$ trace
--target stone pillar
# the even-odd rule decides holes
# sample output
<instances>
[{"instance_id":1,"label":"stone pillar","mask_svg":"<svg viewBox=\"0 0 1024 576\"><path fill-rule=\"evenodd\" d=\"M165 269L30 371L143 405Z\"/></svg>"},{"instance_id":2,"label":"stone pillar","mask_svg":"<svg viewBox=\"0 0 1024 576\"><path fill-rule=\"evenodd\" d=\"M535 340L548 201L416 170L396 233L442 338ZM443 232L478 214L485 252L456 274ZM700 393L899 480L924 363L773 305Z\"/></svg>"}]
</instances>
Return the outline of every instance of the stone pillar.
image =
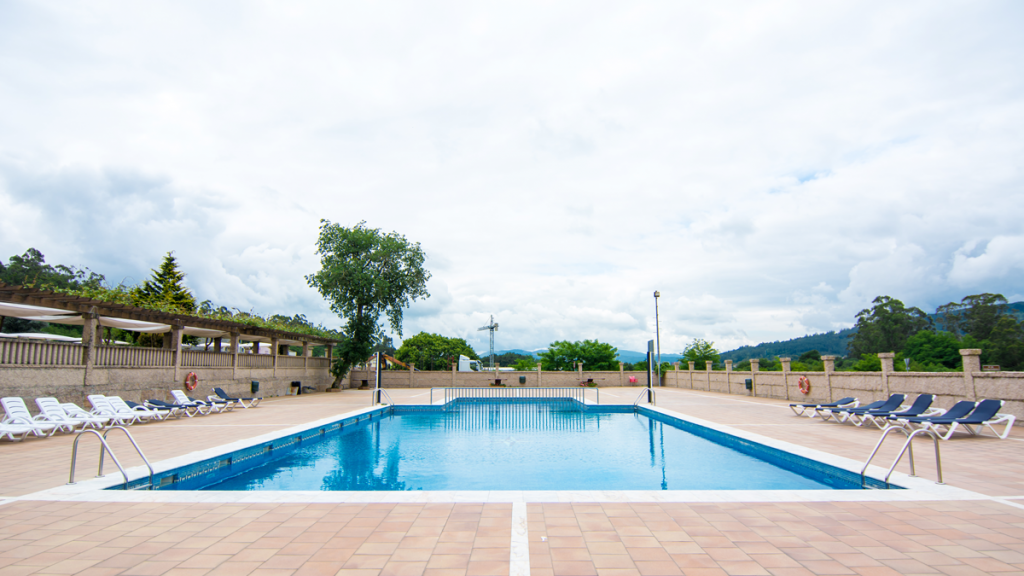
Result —
<instances>
[{"instance_id":1,"label":"stone pillar","mask_svg":"<svg viewBox=\"0 0 1024 576\"><path fill-rule=\"evenodd\" d=\"M583 362L581 361L577 363L578 369L578 376L580 381L583 381Z\"/></svg>"},{"instance_id":2,"label":"stone pillar","mask_svg":"<svg viewBox=\"0 0 1024 576\"><path fill-rule=\"evenodd\" d=\"M232 370L232 380L236 379L238 364L238 353L240 341L240 332L231 332L230 342L232 358L231 362Z\"/></svg>"},{"instance_id":3,"label":"stone pillar","mask_svg":"<svg viewBox=\"0 0 1024 576\"><path fill-rule=\"evenodd\" d=\"M271 342L271 358L273 370L273 376L276 380L277 376L278 358L280 350L279 340L275 336Z\"/></svg>"},{"instance_id":4,"label":"stone pillar","mask_svg":"<svg viewBox=\"0 0 1024 576\"><path fill-rule=\"evenodd\" d=\"M92 312L83 314L84 323L82 340L83 348L83 357L82 361L84 365L83 386L89 386L89 377L95 362L96 358L95 334L98 330L98 316L94 311L94 307Z\"/></svg>"},{"instance_id":5,"label":"stone pillar","mask_svg":"<svg viewBox=\"0 0 1024 576\"><path fill-rule=\"evenodd\" d=\"M982 349L960 349L960 353L962 357L963 373L965 384L965 391L964 395L973 401L977 401L977 397L976 384L974 380L974 372L981 371L980 357Z\"/></svg>"},{"instance_id":6,"label":"stone pillar","mask_svg":"<svg viewBox=\"0 0 1024 576\"><path fill-rule=\"evenodd\" d=\"M172 325L171 333L170 333L173 352L174 364L174 380L176 384L179 381L182 361L182 331L185 326L179 325Z\"/></svg>"},{"instance_id":7,"label":"stone pillar","mask_svg":"<svg viewBox=\"0 0 1024 576\"><path fill-rule=\"evenodd\" d=\"M883 398L888 398L891 394L890 390L889 379L890 374L894 371L894 359L895 353L891 352L887 353L879 353L878 356L881 362L881 373Z\"/></svg>"},{"instance_id":8,"label":"stone pillar","mask_svg":"<svg viewBox=\"0 0 1024 576\"><path fill-rule=\"evenodd\" d=\"M308 376L308 361L309 355L311 351L308 341L302 341L302 349L303 365L304 375Z\"/></svg>"},{"instance_id":9,"label":"stone pillar","mask_svg":"<svg viewBox=\"0 0 1024 576\"><path fill-rule=\"evenodd\" d=\"M832 389L831 383L832 375L835 370L835 356L829 355L824 355L821 357L823 362L827 388L828 390L828 398L829 402L834 402L835 400Z\"/></svg>"},{"instance_id":10,"label":"stone pillar","mask_svg":"<svg viewBox=\"0 0 1024 576\"><path fill-rule=\"evenodd\" d=\"M779 358L782 365L783 380L785 391L786 400L790 400L790 393L789 389L788 380L789 374L791 370L791 359L787 357L785 358Z\"/></svg>"},{"instance_id":11,"label":"stone pillar","mask_svg":"<svg viewBox=\"0 0 1024 576\"><path fill-rule=\"evenodd\" d=\"M415 368L415 363L409 362L409 378L408 380L409 388L413 388L414 381L413 383Z\"/></svg>"},{"instance_id":12,"label":"stone pillar","mask_svg":"<svg viewBox=\"0 0 1024 576\"><path fill-rule=\"evenodd\" d=\"M705 370L706 386L707 386L706 390L711 391L711 376L713 368L713 363L709 361L705 361Z\"/></svg>"},{"instance_id":13,"label":"stone pillar","mask_svg":"<svg viewBox=\"0 0 1024 576\"><path fill-rule=\"evenodd\" d=\"M751 372L758 372L759 370L759 359L751 359L750 362Z\"/></svg>"},{"instance_id":14,"label":"stone pillar","mask_svg":"<svg viewBox=\"0 0 1024 576\"><path fill-rule=\"evenodd\" d=\"M726 372L731 372L733 363L732 360L725 360L724 363Z\"/></svg>"},{"instance_id":15,"label":"stone pillar","mask_svg":"<svg viewBox=\"0 0 1024 576\"><path fill-rule=\"evenodd\" d=\"M619 383L620 387L625 386L624 364L623 362L619 362L619 372L620 376L619 379Z\"/></svg>"},{"instance_id":16,"label":"stone pillar","mask_svg":"<svg viewBox=\"0 0 1024 576\"><path fill-rule=\"evenodd\" d=\"M690 371L694 371L695 369L695 361L689 361L688 364L688 370Z\"/></svg>"}]
</instances>

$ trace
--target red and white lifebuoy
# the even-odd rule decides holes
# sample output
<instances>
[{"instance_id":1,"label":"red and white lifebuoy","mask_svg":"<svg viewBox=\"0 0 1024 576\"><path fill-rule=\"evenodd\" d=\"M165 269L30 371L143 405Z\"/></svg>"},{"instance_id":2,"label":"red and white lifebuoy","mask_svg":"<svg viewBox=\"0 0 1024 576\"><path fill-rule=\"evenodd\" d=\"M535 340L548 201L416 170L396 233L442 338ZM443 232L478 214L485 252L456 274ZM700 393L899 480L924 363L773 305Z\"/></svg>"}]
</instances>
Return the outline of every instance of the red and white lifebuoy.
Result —
<instances>
[{"instance_id":1,"label":"red and white lifebuoy","mask_svg":"<svg viewBox=\"0 0 1024 576\"><path fill-rule=\"evenodd\" d=\"M811 386L809 379L805 376L801 376L798 381L798 387L801 393L805 395L809 394Z\"/></svg>"},{"instance_id":2,"label":"red and white lifebuoy","mask_svg":"<svg viewBox=\"0 0 1024 576\"><path fill-rule=\"evenodd\" d=\"M184 381L184 385L187 391L193 391L197 387L198 381L198 376L193 372L189 372L185 377Z\"/></svg>"}]
</instances>

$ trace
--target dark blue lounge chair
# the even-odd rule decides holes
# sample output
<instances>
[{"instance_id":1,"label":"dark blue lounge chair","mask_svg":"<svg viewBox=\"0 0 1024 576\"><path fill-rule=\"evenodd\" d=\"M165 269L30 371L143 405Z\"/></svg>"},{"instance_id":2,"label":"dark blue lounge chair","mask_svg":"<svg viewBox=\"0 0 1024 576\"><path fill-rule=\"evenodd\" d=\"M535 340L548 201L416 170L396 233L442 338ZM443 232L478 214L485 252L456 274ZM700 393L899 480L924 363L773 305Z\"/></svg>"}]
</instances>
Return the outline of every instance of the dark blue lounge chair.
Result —
<instances>
[{"instance_id":1,"label":"dark blue lounge chair","mask_svg":"<svg viewBox=\"0 0 1024 576\"><path fill-rule=\"evenodd\" d=\"M865 414L871 411L890 412L898 409L905 399L905 395L901 394L892 394L887 400L861 407L853 408L829 409L823 411L834 417L840 422L845 422L850 419L853 415Z\"/></svg>"},{"instance_id":2,"label":"dark blue lounge chair","mask_svg":"<svg viewBox=\"0 0 1024 576\"><path fill-rule=\"evenodd\" d=\"M859 403L858 399L853 397L846 397L837 401L829 403L814 403L790 404L789 406L797 416L804 415L805 411L810 410L809 418L813 418L817 414L814 410L825 408L833 408L856 407Z\"/></svg>"},{"instance_id":3,"label":"dark blue lounge chair","mask_svg":"<svg viewBox=\"0 0 1024 576\"><path fill-rule=\"evenodd\" d=\"M222 388L216 387L215 386L214 391L220 399L236 403L247 409L256 407L262 399L262 397L229 397Z\"/></svg>"},{"instance_id":4,"label":"dark blue lounge chair","mask_svg":"<svg viewBox=\"0 0 1024 576\"><path fill-rule=\"evenodd\" d=\"M862 414L855 414L851 415L851 419L857 426L861 426L866 422L871 422L881 429L888 425L887 419L891 416L904 417L916 417L924 415L934 401L935 396L931 394L921 394L917 398L907 410L900 412L895 411L871 410ZM940 413L936 408L936 414Z\"/></svg>"},{"instance_id":5,"label":"dark blue lounge chair","mask_svg":"<svg viewBox=\"0 0 1024 576\"><path fill-rule=\"evenodd\" d=\"M972 435L979 435L982 429L974 430L971 426L988 427L999 439L1004 439L1009 435L1016 417L1012 415L997 413L1005 403L1001 400L986 399L978 403L969 414L961 416L953 410L964 404L973 404L968 401L961 401L947 412L941 416L907 418L898 420L913 424L919 424L923 427L931 428L944 440L949 440L956 428L961 425ZM998 432L994 426L1006 423L1003 433ZM945 433L941 433L940 426L947 429ZM962 412L963 408L957 411Z\"/></svg>"}]
</instances>

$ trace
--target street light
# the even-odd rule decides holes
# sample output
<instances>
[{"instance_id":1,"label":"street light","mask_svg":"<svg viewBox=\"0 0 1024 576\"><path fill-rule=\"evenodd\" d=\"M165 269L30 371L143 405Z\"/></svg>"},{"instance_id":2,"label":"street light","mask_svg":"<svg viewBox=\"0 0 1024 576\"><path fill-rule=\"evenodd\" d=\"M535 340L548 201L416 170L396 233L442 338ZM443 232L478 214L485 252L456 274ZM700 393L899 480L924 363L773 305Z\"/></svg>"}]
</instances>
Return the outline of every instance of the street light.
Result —
<instances>
[{"instance_id":1,"label":"street light","mask_svg":"<svg viewBox=\"0 0 1024 576\"><path fill-rule=\"evenodd\" d=\"M656 328L657 362L657 371L659 379L659 386L660 384L660 329L658 311L658 299L660 296L660 292L655 290L654 294L656 311Z\"/></svg>"}]
</instances>

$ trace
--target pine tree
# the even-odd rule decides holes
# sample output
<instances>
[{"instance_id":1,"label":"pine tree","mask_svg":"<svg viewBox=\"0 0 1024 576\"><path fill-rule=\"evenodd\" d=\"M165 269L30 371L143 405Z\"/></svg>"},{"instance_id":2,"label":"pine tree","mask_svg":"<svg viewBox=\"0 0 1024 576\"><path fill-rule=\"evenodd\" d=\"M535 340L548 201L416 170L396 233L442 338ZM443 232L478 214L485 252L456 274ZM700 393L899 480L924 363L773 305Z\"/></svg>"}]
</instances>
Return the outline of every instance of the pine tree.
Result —
<instances>
[{"instance_id":1,"label":"pine tree","mask_svg":"<svg viewBox=\"0 0 1024 576\"><path fill-rule=\"evenodd\" d=\"M159 270L152 270L152 277L134 290L133 296L137 305L154 307L162 309L170 309L185 313L194 313L197 306L196 299L189 290L182 285L186 275L179 270L172 251L166 254Z\"/></svg>"}]
</instances>

